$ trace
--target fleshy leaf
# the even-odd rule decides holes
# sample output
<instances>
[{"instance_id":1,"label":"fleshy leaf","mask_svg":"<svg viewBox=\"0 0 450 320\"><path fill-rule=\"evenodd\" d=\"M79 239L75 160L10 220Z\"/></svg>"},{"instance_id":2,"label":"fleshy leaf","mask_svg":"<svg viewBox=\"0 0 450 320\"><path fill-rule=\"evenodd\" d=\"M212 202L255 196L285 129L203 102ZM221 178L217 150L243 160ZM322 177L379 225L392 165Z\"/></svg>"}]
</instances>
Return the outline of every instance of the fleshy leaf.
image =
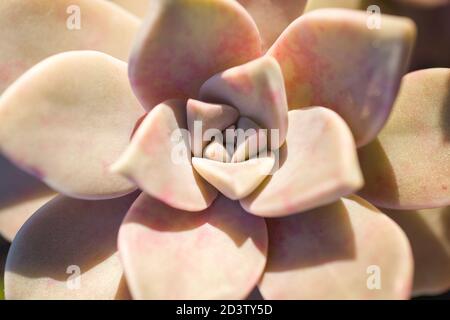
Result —
<instances>
[{"instance_id":1,"label":"fleshy leaf","mask_svg":"<svg viewBox=\"0 0 450 320\"><path fill-rule=\"evenodd\" d=\"M187 124L191 137L192 151L195 156L201 157L203 148L209 141L204 141L203 138L213 138L211 137L207 137L207 131L211 129L217 130L220 132L236 122L239 116L239 112L234 108L228 105L207 103L192 99L187 100ZM198 128L196 131L196 123Z\"/></svg>"},{"instance_id":2,"label":"fleshy leaf","mask_svg":"<svg viewBox=\"0 0 450 320\"><path fill-rule=\"evenodd\" d=\"M246 198L241 200L243 207L249 212L256 215L267 217L275 217L293 214L333 202L342 196L350 194L361 187L363 182L358 163L354 141L350 131L343 120L334 111L321 107L289 111L289 128L285 144L280 151L278 169L274 174L266 179L256 191Z\"/></svg>"},{"instance_id":3,"label":"fleshy leaf","mask_svg":"<svg viewBox=\"0 0 450 320\"><path fill-rule=\"evenodd\" d=\"M224 145L215 140L208 144L204 150L203 155L205 158L216 161L225 162L230 162L230 156Z\"/></svg>"},{"instance_id":4,"label":"fleshy leaf","mask_svg":"<svg viewBox=\"0 0 450 320\"><path fill-rule=\"evenodd\" d=\"M267 133L269 131L260 128L257 124L250 119L245 117L241 117L238 122L237 125L238 130L235 133L236 143L236 147L234 153L232 157L231 162L241 162L252 158L256 156L260 152L264 152L267 148L267 144L268 140Z\"/></svg>"},{"instance_id":5,"label":"fleshy leaf","mask_svg":"<svg viewBox=\"0 0 450 320\"><path fill-rule=\"evenodd\" d=\"M130 145L118 161L113 165L112 170L125 176L136 183L143 191L171 206L182 210L193 211L200 211L205 209L210 205L217 195L217 191L200 177L192 166L186 119L186 100L169 100L155 107L145 118L137 130Z\"/></svg>"},{"instance_id":6,"label":"fleshy leaf","mask_svg":"<svg viewBox=\"0 0 450 320\"><path fill-rule=\"evenodd\" d=\"M151 3L152 5L152 0L105 0L115 3L138 17L144 18L145 16L151 12L152 8Z\"/></svg>"},{"instance_id":7,"label":"fleshy leaf","mask_svg":"<svg viewBox=\"0 0 450 320\"><path fill-rule=\"evenodd\" d=\"M129 72L131 82L136 95L147 110L168 99L181 98L196 98L201 84L215 74L231 67L257 58L261 53L261 43L257 28L250 16L240 5L233 1L225 0L157 0L152 3L151 14L147 18L139 33L130 59Z\"/></svg>"},{"instance_id":8,"label":"fleshy leaf","mask_svg":"<svg viewBox=\"0 0 450 320\"><path fill-rule=\"evenodd\" d=\"M443 208L420 210L418 211L382 210L391 218L404 230L410 241L413 253L414 261L414 280L413 293L416 295L434 295L443 293L450 289L450 207L443 207Z\"/></svg>"},{"instance_id":9,"label":"fleshy leaf","mask_svg":"<svg viewBox=\"0 0 450 320\"><path fill-rule=\"evenodd\" d=\"M235 107L240 111L240 115L251 119L262 127L270 130L275 129L279 130L277 139L273 139L270 143L272 150L278 149L284 142L286 135L288 125L287 112L288 111L283 76L276 60L271 57L266 56L240 66L232 68L218 74L207 80L200 90L200 100L228 104Z\"/></svg>"},{"instance_id":10,"label":"fleshy leaf","mask_svg":"<svg viewBox=\"0 0 450 320\"><path fill-rule=\"evenodd\" d=\"M27 221L14 240L10 249L7 260L5 279L5 291L7 299L125 299L129 296L117 250L117 236L120 225L128 209L138 194L134 193L125 197L109 200L94 201L78 200L60 196L51 201L39 210Z\"/></svg>"},{"instance_id":11,"label":"fleshy leaf","mask_svg":"<svg viewBox=\"0 0 450 320\"><path fill-rule=\"evenodd\" d=\"M105 54L93 51L73 51L52 56L32 68L5 91L0 100L0 149L14 164L44 181L52 188L62 193L73 197L89 199L98 199L116 197L132 192L136 187L120 175L112 174L107 168L120 156L128 144L135 122L144 111L134 96L127 80L126 63Z\"/></svg>"},{"instance_id":12,"label":"fleshy leaf","mask_svg":"<svg viewBox=\"0 0 450 320\"><path fill-rule=\"evenodd\" d=\"M79 0L51 0L29 1L3 0L0 3L0 39L2 39L2 49L0 53L0 94L22 74L27 70L42 60L57 53L74 50L94 50L104 52L124 61L128 59L133 38L139 27L139 20L121 9L105 1Z\"/></svg>"},{"instance_id":13,"label":"fleshy leaf","mask_svg":"<svg viewBox=\"0 0 450 320\"><path fill-rule=\"evenodd\" d=\"M358 147L364 145L373 140L385 123L396 97L401 78L407 69L409 57L415 38L415 27L413 22L406 18L383 15L381 29L372 29L368 27L368 17L366 13L354 10L336 9L321 9L305 14L290 25L275 43L268 53L277 59L282 69L285 78L288 101L290 109L319 105L331 108L344 118L352 130Z\"/></svg>"},{"instance_id":14,"label":"fleshy leaf","mask_svg":"<svg viewBox=\"0 0 450 320\"><path fill-rule=\"evenodd\" d=\"M38 209L57 194L37 179L18 169L1 156L0 157L0 236L11 242L19 229L30 216Z\"/></svg>"},{"instance_id":15,"label":"fleshy leaf","mask_svg":"<svg viewBox=\"0 0 450 320\"><path fill-rule=\"evenodd\" d=\"M396 209L419 209L439 207L450 205L450 69L437 68L418 71L409 74L404 77L401 90L395 104L394 110L387 124L375 141L369 145L359 150L360 161L364 176L367 183L361 191L362 196L377 206Z\"/></svg>"},{"instance_id":16,"label":"fleshy leaf","mask_svg":"<svg viewBox=\"0 0 450 320\"><path fill-rule=\"evenodd\" d=\"M119 233L119 249L131 293L134 299L242 299L248 296L260 278L266 262L267 242L267 230L264 220L245 213L237 202L233 202L221 196L206 210L197 214L188 214L167 206L158 200L142 194L133 205L126 217Z\"/></svg>"},{"instance_id":17,"label":"fleshy leaf","mask_svg":"<svg viewBox=\"0 0 450 320\"><path fill-rule=\"evenodd\" d=\"M395 223L364 200L355 197L351 199L343 199L330 205L288 217L267 220L269 235L269 252L266 270L259 287L264 298L269 299L405 299L409 298L413 275L413 267L411 250L406 236Z\"/></svg>"},{"instance_id":18,"label":"fleshy leaf","mask_svg":"<svg viewBox=\"0 0 450 320\"><path fill-rule=\"evenodd\" d=\"M364 10L368 7L367 0L315 0L309 1L308 0L304 10L305 14L310 11L319 9L328 8L344 8L349 9ZM378 2L377 2L373 4L378 4Z\"/></svg>"},{"instance_id":19,"label":"fleshy leaf","mask_svg":"<svg viewBox=\"0 0 450 320\"><path fill-rule=\"evenodd\" d=\"M222 193L229 198L233 200L241 199L247 196L258 187L258 186L271 172L275 163L275 158L273 152L266 156L262 156L245 161L236 163L225 163L203 158L192 158L192 163L194 168L201 176L215 187Z\"/></svg>"},{"instance_id":20,"label":"fleshy leaf","mask_svg":"<svg viewBox=\"0 0 450 320\"><path fill-rule=\"evenodd\" d=\"M263 41L263 45L265 48L269 48L288 25L302 14L304 8L307 1L305 0L238 0L238 2L246 8L255 21L261 34Z\"/></svg>"}]
</instances>

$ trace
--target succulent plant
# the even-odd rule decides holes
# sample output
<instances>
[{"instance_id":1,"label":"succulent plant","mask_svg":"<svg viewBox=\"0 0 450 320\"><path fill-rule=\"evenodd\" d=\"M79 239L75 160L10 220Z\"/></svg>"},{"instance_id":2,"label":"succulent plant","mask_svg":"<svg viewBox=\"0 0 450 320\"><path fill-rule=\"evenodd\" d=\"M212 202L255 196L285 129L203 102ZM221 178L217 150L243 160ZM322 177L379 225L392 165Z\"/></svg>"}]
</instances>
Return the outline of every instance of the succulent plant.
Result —
<instances>
[{"instance_id":1,"label":"succulent plant","mask_svg":"<svg viewBox=\"0 0 450 320\"><path fill-rule=\"evenodd\" d=\"M450 239L449 235L450 173L450 69L445 67L408 72L417 30L411 18L379 14L380 26L370 24L364 1L341 1L342 8L329 8L330 1L192 0L117 1L91 0L43 0L38 2L4 0L0 5L0 33L4 46L0 53L0 150L5 158L0 158L0 233L12 242L6 263L5 294L8 299L244 299L257 289L265 299L406 299L417 294L436 294L450 289ZM72 13L81 15L79 27L71 28L67 19Z\"/></svg>"}]
</instances>

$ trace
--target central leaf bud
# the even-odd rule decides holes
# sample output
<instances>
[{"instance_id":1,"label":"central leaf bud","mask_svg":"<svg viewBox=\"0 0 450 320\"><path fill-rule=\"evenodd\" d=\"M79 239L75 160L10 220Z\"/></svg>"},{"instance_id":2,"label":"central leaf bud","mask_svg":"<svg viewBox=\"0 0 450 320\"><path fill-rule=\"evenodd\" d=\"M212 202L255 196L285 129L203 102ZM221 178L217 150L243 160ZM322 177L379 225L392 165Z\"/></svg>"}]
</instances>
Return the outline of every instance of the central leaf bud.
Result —
<instances>
[{"instance_id":1,"label":"central leaf bud","mask_svg":"<svg viewBox=\"0 0 450 320\"><path fill-rule=\"evenodd\" d=\"M202 156L212 160L224 162L240 162L248 160L257 156L267 150L267 129L262 129L255 122L250 119L242 116L237 122L223 131L216 130L206 131L204 134L203 138L207 145L203 150Z\"/></svg>"}]
</instances>

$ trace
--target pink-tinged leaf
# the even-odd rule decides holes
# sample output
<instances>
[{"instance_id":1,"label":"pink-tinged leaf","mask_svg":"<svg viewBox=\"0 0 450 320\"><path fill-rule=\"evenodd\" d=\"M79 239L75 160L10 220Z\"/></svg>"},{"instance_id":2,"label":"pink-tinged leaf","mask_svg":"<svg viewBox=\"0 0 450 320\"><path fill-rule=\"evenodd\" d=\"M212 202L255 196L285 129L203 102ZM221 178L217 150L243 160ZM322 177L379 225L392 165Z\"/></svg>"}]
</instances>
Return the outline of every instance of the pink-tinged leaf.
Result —
<instances>
[{"instance_id":1,"label":"pink-tinged leaf","mask_svg":"<svg viewBox=\"0 0 450 320\"><path fill-rule=\"evenodd\" d=\"M29 1L3 0L0 3L0 39L2 39L2 49L0 53L0 94L22 74L28 69L49 56L66 51L77 50L94 50L104 52L124 61L128 59L132 43L139 26L139 20L128 13L107 1L77 0L51 0Z\"/></svg>"},{"instance_id":2,"label":"pink-tinged leaf","mask_svg":"<svg viewBox=\"0 0 450 320\"><path fill-rule=\"evenodd\" d=\"M350 199L343 199L330 205L288 217L267 220L269 235L269 250L266 270L259 287L264 298L269 299L406 299L410 296L413 274L413 266L411 250L406 236L392 220L362 199L354 197Z\"/></svg>"},{"instance_id":3,"label":"pink-tinged leaf","mask_svg":"<svg viewBox=\"0 0 450 320\"><path fill-rule=\"evenodd\" d=\"M187 110L187 124L191 137L192 151L194 156L201 157L204 146L210 141L205 140L213 137L208 136L207 131L211 129L221 131L225 129L237 121L239 114L238 110L230 106L222 104L215 104L207 103L193 99L189 99L186 106ZM214 134L216 132L210 131Z\"/></svg>"},{"instance_id":4,"label":"pink-tinged leaf","mask_svg":"<svg viewBox=\"0 0 450 320\"><path fill-rule=\"evenodd\" d=\"M264 219L248 215L240 208L239 203L231 201L221 196L206 210L197 214L189 214L172 208L153 198L142 194L133 205L126 217L119 233L119 250L132 297L136 299L243 299L248 296L260 278L265 266L267 247L267 231Z\"/></svg>"},{"instance_id":5,"label":"pink-tinged leaf","mask_svg":"<svg viewBox=\"0 0 450 320\"><path fill-rule=\"evenodd\" d=\"M152 8L152 1L150 0L107 0L105 1L110 1L120 6L133 14L138 17L144 18L145 16L151 12ZM106 0L101 0L104 1Z\"/></svg>"},{"instance_id":6,"label":"pink-tinged leaf","mask_svg":"<svg viewBox=\"0 0 450 320\"><path fill-rule=\"evenodd\" d=\"M11 242L19 229L34 212L51 199L57 194L37 179L18 169L1 156L0 157L0 236Z\"/></svg>"},{"instance_id":7,"label":"pink-tinged leaf","mask_svg":"<svg viewBox=\"0 0 450 320\"><path fill-rule=\"evenodd\" d=\"M77 200L62 196L58 196L39 210L27 221L14 240L10 249L7 260L5 279L5 291L7 299L123 299L130 298L117 251L117 236L120 225L127 211L138 194L134 193L119 199L95 201Z\"/></svg>"},{"instance_id":8,"label":"pink-tinged leaf","mask_svg":"<svg viewBox=\"0 0 450 320\"><path fill-rule=\"evenodd\" d=\"M217 195L217 191L200 177L192 166L186 119L186 100L169 100L157 106L147 115L136 132L128 148L117 162L113 165L112 170L125 176L136 183L143 191L171 206L185 211L200 211L205 209L210 205Z\"/></svg>"},{"instance_id":9,"label":"pink-tinged leaf","mask_svg":"<svg viewBox=\"0 0 450 320\"><path fill-rule=\"evenodd\" d=\"M196 1L186 0L157 0L152 3L151 13L147 18L139 33L130 59L129 74L135 93L147 110L166 100L176 98L196 98L200 87L207 79L219 72L254 59L261 55L261 43L257 28L250 16L241 6L234 1L224 0L200 0Z\"/></svg>"},{"instance_id":10,"label":"pink-tinged leaf","mask_svg":"<svg viewBox=\"0 0 450 320\"><path fill-rule=\"evenodd\" d=\"M404 230L410 241L413 253L414 261L414 282L413 291L414 295L434 295L444 293L450 289L450 207L443 207L443 208L419 210L420 211L382 210L391 218Z\"/></svg>"},{"instance_id":11,"label":"pink-tinged leaf","mask_svg":"<svg viewBox=\"0 0 450 320\"><path fill-rule=\"evenodd\" d=\"M286 83L288 102L290 109L319 105L331 108L343 117L351 128L358 146L362 146L373 140L385 123L397 94L401 78L407 69L409 57L415 38L415 27L412 20L385 15L381 17L381 29L368 28L368 17L365 12L341 9L323 9L313 11L304 15L291 24L275 43L268 53L277 59L282 69Z\"/></svg>"},{"instance_id":12,"label":"pink-tinged leaf","mask_svg":"<svg viewBox=\"0 0 450 320\"><path fill-rule=\"evenodd\" d=\"M440 207L450 205L450 69L437 68L414 72L405 76L392 114L387 124L375 141L369 145L359 150L359 154L361 165L366 182L365 187L361 191L362 196L377 206L396 209L422 209Z\"/></svg>"},{"instance_id":13,"label":"pink-tinged leaf","mask_svg":"<svg viewBox=\"0 0 450 320\"><path fill-rule=\"evenodd\" d=\"M110 173L109 167L120 155L128 144L136 121L144 111L133 94L128 81L126 63L105 54L93 51L73 51L52 56L32 68L5 91L0 100L0 150L17 166L41 179L54 189L69 196L88 199L100 199L120 196L135 190L135 186L119 175Z\"/></svg>"},{"instance_id":14,"label":"pink-tinged leaf","mask_svg":"<svg viewBox=\"0 0 450 320\"><path fill-rule=\"evenodd\" d=\"M344 196L352 193L361 187L363 182L357 158L355 146L351 132L345 123L334 111L321 107L289 111L289 128L285 145L280 149L278 168L273 175L267 178L255 192L241 201L242 206L249 212L256 215L266 217L275 217L293 214L333 202Z\"/></svg>"},{"instance_id":15,"label":"pink-tinged leaf","mask_svg":"<svg viewBox=\"0 0 450 320\"><path fill-rule=\"evenodd\" d=\"M271 57L266 56L240 66L234 67L216 75L206 81L200 90L200 100L229 104L237 108L242 116L250 118L262 127L270 130L273 129L278 129L278 135L270 144L272 149L276 149L283 144L285 139L288 125L287 112L288 110L283 77L279 64Z\"/></svg>"},{"instance_id":16,"label":"pink-tinged leaf","mask_svg":"<svg viewBox=\"0 0 450 320\"><path fill-rule=\"evenodd\" d=\"M264 48L269 48L275 41L278 37L290 23L301 15L305 6L308 1L306 0L238 0L239 3L244 6L251 15L255 21L261 34Z\"/></svg>"},{"instance_id":17,"label":"pink-tinged leaf","mask_svg":"<svg viewBox=\"0 0 450 320\"><path fill-rule=\"evenodd\" d=\"M234 163L226 163L203 158L192 158L192 164L196 171L206 180L223 194L232 200L236 200L244 198L251 194L271 172L275 163L275 157L272 152L266 156L262 156L242 162Z\"/></svg>"}]
</instances>

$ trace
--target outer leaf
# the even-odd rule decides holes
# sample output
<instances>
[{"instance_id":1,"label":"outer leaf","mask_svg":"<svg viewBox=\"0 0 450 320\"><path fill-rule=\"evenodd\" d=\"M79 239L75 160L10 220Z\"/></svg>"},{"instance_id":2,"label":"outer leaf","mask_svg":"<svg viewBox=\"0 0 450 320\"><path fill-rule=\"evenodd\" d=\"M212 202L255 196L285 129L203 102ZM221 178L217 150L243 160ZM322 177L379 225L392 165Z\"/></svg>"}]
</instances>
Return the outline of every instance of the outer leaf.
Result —
<instances>
[{"instance_id":1,"label":"outer leaf","mask_svg":"<svg viewBox=\"0 0 450 320\"><path fill-rule=\"evenodd\" d=\"M261 53L261 45L257 28L248 13L236 2L227 0L155 0L152 7L152 14L147 18L138 35L130 61L129 72L134 91L141 102L147 110L168 99L181 98L196 98L201 84L214 74L258 57Z\"/></svg>"},{"instance_id":2,"label":"outer leaf","mask_svg":"<svg viewBox=\"0 0 450 320\"><path fill-rule=\"evenodd\" d=\"M413 293L416 295L434 295L443 293L450 289L450 206L441 208L413 211L389 210L383 209L405 232L408 237L411 244L414 258L414 282Z\"/></svg>"},{"instance_id":3,"label":"outer leaf","mask_svg":"<svg viewBox=\"0 0 450 320\"><path fill-rule=\"evenodd\" d=\"M10 164L7 160L0 156L0 236L11 242L19 229L32 214L38 209L57 194L41 182Z\"/></svg>"},{"instance_id":4,"label":"outer leaf","mask_svg":"<svg viewBox=\"0 0 450 320\"><path fill-rule=\"evenodd\" d=\"M246 8L255 20L262 37L264 47L268 49L288 25L302 14L304 8L307 1L305 0L239 0L237 1Z\"/></svg>"},{"instance_id":5,"label":"outer leaf","mask_svg":"<svg viewBox=\"0 0 450 320\"><path fill-rule=\"evenodd\" d=\"M115 3L138 17L144 18L146 15L151 13L152 7L152 0L107 0L105 1L110 1ZM106 0L101 0L104 1Z\"/></svg>"},{"instance_id":6,"label":"outer leaf","mask_svg":"<svg viewBox=\"0 0 450 320\"><path fill-rule=\"evenodd\" d=\"M246 214L237 203L220 196L211 207L199 214L191 214L168 207L161 202L145 195L141 195L129 211L119 232L119 249L132 296L136 299L242 299L248 296L261 276L266 261L267 239L265 220Z\"/></svg>"},{"instance_id":7,"label":"outer leaf","mask_svg":"<svg viewBox=\"0 0 450 320\"><path fill-rule=\"evenodd\" d=\"M383 15L381 29L369 29L367 14L359 11L339 9L321 9L305 14L290 25L267 53L277 59L283 71L289 104L290 109L317 105L329 107L343 117L351 128L358 146L362 146L373 140L385 123L396 97L401 78L408 67L408 60L415 38L415 27L410 19Z\"/></svg>"},{"instance_id":8,"label":"outer leaf","mask_svg":"<svg viewBox=\"0 0 450 320\"><path fill-rule=\"evenodd\" d=\"M16 165L39 178L59 192L75 197L92 199L116 197L130 192L135 189L134 185L122 177L111 173L108 168L119 156L127 146L136 121L144 111L134 96L127 80L125 63L103 53L91 51L74 51L53 56L36 65L11 86L2 96L0 102L0 150Z\"/></svg>"},{"instance_id":9,"label":"outer leaf","mask_svg":"<svg viewBox=\"0 0 450 320\"><path fill-rule=\"evenodd\" d=\"M259 286L262 295L267 299L405 299L409 297L412 284L413 268L411 249L404 233L395 223L364 200L355 197L351 199L343 199L330 205L286 218L268 220L269 240L269 256L265 274Z\"/></svg>"},{"instance_id":10,"label":"outer leaf","mask_svg":"<svg viewBox=\"0 0 450 320\"><path fill-rule=\"evenodd\" d=\"M450 69L439 68L423 70L411 73L404 77L401 91L395 105L394 111L388 123L379 136L377 140L359 151L360 160L366 183L361 195L379 207L384 207L398 209L419 209L445 206L450 204Z\"/></svg>"},{"instance_id":11,"label":"outer leaf","mask_svg":"<svg viewBox=\"0 0 450 320\"><path fill-rule=\"evenodd\" d=\"M60 196L50 202L35 213L27 222L17 235L9 251L6 267L5 283L6 299L121 299L130 297L123 276L123 272L117 253L116 237L119 227L126 212L137 194L133 194L122 198L104 201L83 201Z\"/></svg>"},{"instance_id":12,"label":"outer leaf","mask_svg":"<svg viewBox=\"0 0 450 320\"><path fill-rule=\"evenodd\" d=\"M364 10L368 7L367 0L309 0L305 8L305 13L313 10L327 8L344 8L349 9ZM375 3L378 4L378 2Z\"/></svg>"},{"instance_id":13,"label":"outer leaf","mask_svg":"<svg viewBox=\"0 0 450 320\"><path fill-rule=\"evenodd\" d=\"M120 59L127 60L132 42L139 25L139 20L133 16L106 1L78 0L48 0L30 1L2 0L0 4L0 38L2 42L2 48L0 52L0 94L22 74L28 69L45 58L58 53L74 50L92 50L101 51Z\"/></svg>"}]
</instances>

